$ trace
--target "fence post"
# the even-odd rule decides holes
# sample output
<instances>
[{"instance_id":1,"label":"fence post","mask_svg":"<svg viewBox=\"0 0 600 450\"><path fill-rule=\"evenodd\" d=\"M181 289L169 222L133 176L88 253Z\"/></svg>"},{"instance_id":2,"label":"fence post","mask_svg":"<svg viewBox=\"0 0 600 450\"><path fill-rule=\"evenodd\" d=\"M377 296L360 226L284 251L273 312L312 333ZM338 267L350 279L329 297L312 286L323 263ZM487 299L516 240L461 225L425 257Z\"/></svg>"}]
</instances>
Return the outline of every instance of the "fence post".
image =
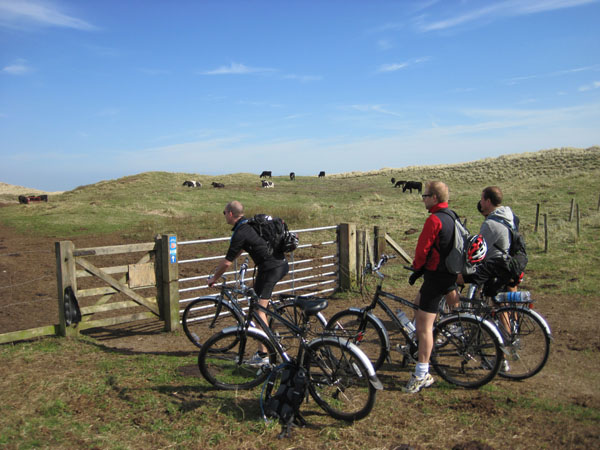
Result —
<instances>
[{"instance_id":1,"label":"fence post","mask_svg":"<svg viewBox=\"0 0 600 450\"><path fill-rule=\"evenodd\" d=\"M57 274L57 290L59 323L58 332L61 336L79 336L79 330L76 323L68 327L65 318L64 299L65 289L70 286L76 294L77 290L75 260L73 255L74 245L71 241L55 242L55 247Z\"/></svg>"},{"instance_id":2,"label":"fence post","mask_svg":"<svg viewBox=\"0 0 600 450\"><path fill-rule=\"evenodd\" d=\"M572 198L571 201L570 207L569 222L572 222L573 218L575 202L574 203L574 198Z\"/></svg>"},{"instance_id":3,"label":"fence post","mask_svg":"<svg viewBox=\"0 0 600 450\"><path fill-rule=\"evenodd\" d=\"M356 225L352 223L343 223L338 226L338 237L339 271L339 285L342 290L351 290L356 284Z\"/></svg>"},{"instance_id":4,"label":"fence post","mask_svg":"<svg viewBox=\"0 0 600 450\"><path fill-rule=\"evenodd\" d=\"M547 253L548 251L548 232L547 217L547 213L545 213L543 214L544 220L544 229L545 237L544 252Z\"/></svg>"},{"instance_id":5,"label":"fence post","mask_svg":"<svg viewBox=\"0 0 600 450\"><path fill-rule=\"evenodd\" d=\"M540 209L540 205L541 204L537 203L536 210L535 225L534 232L537 233L538 231L539 221Z\"/></svg>"},{"instance_id":6,"label":"fence post","mask_svg":"<svg viewBox=\"0 0 600 450\"><path fill-rule=\"evenodd\" d=\"M363 274L366 263L366 255L367 251L366 242L366 230L357 230L356 249L356 259L357 261L356 266L357 282L359 286L363 286Z\"/></svg>"},{"instance_id":7,"label":"fence post","mask_svg":"<svg viewBox=\"0 0 600 450\"><path fill-rule=\"evenodd\" d=\"M177 239L175 234L164 234L156 239L156 253L157 273L160 275L157 281L157 288L161 318L165 323L165 331L173 331L179 329L179 294L178 271L177 246Z\"/></svg>"},{"instance_id":8,"label":"fence post","mask_svg":"<svg viewBox=\"0 0 600 450\"><path fill-rule=\"evenodd\" d=\"M576 216L577 234L578 239L580 236L580 210L578 202L576 205Z\"/></svg>"},{"instance_id":9,"label":"fence post","mask_svg":"<svg viewBox=\"0 0 600 450\"><path fill-rule=\"evenodd\" d=\"M384 227L375 226L374 229L375 251L374 260L377 262L384 253L385 255L386 243L385 236L386 232Z\"/></svg>"}]
</instances>

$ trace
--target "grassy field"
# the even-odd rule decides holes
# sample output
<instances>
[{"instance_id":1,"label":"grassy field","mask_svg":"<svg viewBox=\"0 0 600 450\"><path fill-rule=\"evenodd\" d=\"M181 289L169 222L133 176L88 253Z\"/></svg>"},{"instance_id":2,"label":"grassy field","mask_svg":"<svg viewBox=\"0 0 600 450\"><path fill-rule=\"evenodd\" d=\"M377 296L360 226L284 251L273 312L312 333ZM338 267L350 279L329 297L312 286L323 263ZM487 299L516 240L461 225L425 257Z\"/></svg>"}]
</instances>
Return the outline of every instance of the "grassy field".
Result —
<instances>
[{"instance_id":1,"label":"grassy field","mask_svg":"<svg viewBox=\"0 0 600 450\"><path fill-rule=\"evenodd\" d=\"M399 392L411 369L387 363L380 375L386 389L378 394L375 410L364 420L350 425L329 418L312 401L301 408L310 426L294 432L292 440L277 440L278 424L264 425L257 400L259 391L229 392L216 391L198 375L195 352L137 351L135 346L117 350L89 336L79 339L51 338L0 346L0 447L9 449L50 448L122 449L175 448L260 448L353 449L433 448L484 449L497 448L596 448L600 443L600 341L597 336L598 292L600 273L600 211L600 148L562 149L502 157L455 165L417 167L335 175L320 180L315 177L299 177L293 182L285 177L274 177L275 189L261 189L257 173L209 177L196 174L146 173L85 186L51 197L48 203L25 205L11 204L1 209L0 221L20 231L60 239L118 233L129 241L150 241L156 233L176 232L181 240L228 235L229 230L220 213L227 200L240 199L250 213L267 212L284 217L292 228L353 222L364 228L382 227L411 254L426 215L420 196L393 189L390 178L419 180L442 179L451 187L451 207L468 220L469 229L476 231L482 220L475 207L483 186L499 185L505 193L505 201L520 217L530 256L524 288L534 290L542 311L551 323L555 338L548 366L534 378L518 383L498 379L476 391L460 389L438 380L433 387L413 397ZM550 243L546 254L543 231L533 232L537 203L548 217ZM569 216L572 198L579 205L581 218L580 236ZM201 190L181 187L184 179L200 179L205 186ZM226 189L207 188L211 181L224 182ZM145 331L131 338L143 341L153 333ZM0 202L14 203L14 196L0 196ZM186 342L182 331L169 338ZM396 283L406 290L406 275Z\"/></svg>"},{"instance_id":2,"label":"grassy field","mask_svg":"<svg viewBox=\"0 0 600 450\"><path fill-rule=\"evenodd\" d=\"M175 232L180 240L226 236L230 231L220 215L223 207L229 200L238 199L246 206L247 215L264 212L283 217L292 229L296 228L352 222L363 228L382 227L410 253L414 250L418 234L427 215L420 197L393 187L390 180L443 180L449 185L451 192L450 204L467 223L472 232L478 229L483 219L475 209L481 190L487 185L499 185L504 192L506 204L511 206L521 220L521 229L526 238L530 255L527 285L533 289L550 289L566 294L594 295L600 274L600 248L596 236L600 227L598 208L600 200L600 147L587 149L561 149L510 155L461 164L413 167L331 175L323 179L300 177L291 182L288 177L274 177L275 189L262 189L257 174L235 174L212 177L191 173L152 172L86 185L50 198L48 203L3 208L0 220L18 230L63 239L78 236L118 233L131 241L149 241L158 233ZM535 216L538 203L542 214L548 214L549 252L544 252L545 240L543 228L534 233ZM579 205L581 221L579 238L575 221L569 222L571 200ZM181 186L185 179L199 179L205 187L198 189ZM210 188L211 181L224 182L225 189ZM15 196L0 196L0 200L15 200ZM580 261L588 263L582 272Z\"/></svg>"}]
</instances>

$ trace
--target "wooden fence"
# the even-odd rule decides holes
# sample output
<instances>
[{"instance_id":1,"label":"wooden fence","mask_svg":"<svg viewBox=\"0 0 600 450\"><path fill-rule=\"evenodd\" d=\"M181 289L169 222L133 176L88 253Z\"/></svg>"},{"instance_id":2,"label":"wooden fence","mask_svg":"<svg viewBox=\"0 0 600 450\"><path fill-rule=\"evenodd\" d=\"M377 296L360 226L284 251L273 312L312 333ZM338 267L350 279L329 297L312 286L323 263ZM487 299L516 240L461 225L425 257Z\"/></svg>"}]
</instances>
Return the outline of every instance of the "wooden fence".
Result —
<instances>
[{"instance_id":1,"label":"wooden fence","mask_svg":"<svg viewBox=\"0 0 600 450\"><path fill-rule=\"evenodd\" d=\"M0 344L47 335L76 336L82 331L91 328L110 326L144 319L157 318L164 322L165 331L170 331L179 328L181 314L188 303L202 296L217 295L205 282L224 255L228 245L229 237L178 242L175 235L156 236L155 242L76 249L70 240L55 243L57 274L57 293L59 312L58 324L0 334ZM308 295L325 295L339 289L346 290L356 288L366 263L375 260L388 245L410 264L411 259L382 228L375 227L374 231L357 230L356 224L347 224L295 230L300 239L300 246L288 256L290 270L287 276L277 284L274 294L289 293ZM237 281L238 265L237 260L231 271L225 274L228 284ZM253 271L252 266L248 273L250 279ZM246 279L247 284L252 286L252 280Z\"/></svg>"}]
</instances>

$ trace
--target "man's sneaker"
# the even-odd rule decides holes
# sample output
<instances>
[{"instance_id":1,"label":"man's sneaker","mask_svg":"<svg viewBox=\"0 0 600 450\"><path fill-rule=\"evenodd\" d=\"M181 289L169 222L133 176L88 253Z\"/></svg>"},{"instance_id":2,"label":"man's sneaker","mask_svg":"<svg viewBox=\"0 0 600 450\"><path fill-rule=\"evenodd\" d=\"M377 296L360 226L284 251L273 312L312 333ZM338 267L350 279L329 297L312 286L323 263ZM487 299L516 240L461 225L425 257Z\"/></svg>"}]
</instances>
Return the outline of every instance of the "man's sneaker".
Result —
<instances>
[{"instance_id":1,"label":"man's sneaker","mask_svg":"<svg viewBox=\"0 0 600 450\"><path fill-rule=\"evenodd\" d=\"M424 378L417 378L413 373L409 381L406 386L402 388L402 392L413 394L419 392L421 389L429 387L434 383L434 378L430 374L426 374Z\"/></svg>"},{"instance_id":2,"label":"man's sneaker","mask_svg":"<svg viewBox=\"0 0 600 450\"><path fill-rule=\"evenodd\" d=\"M269 359L267 354L262 352L257 351L250 359L245 362L246 364L250 366L254 366L258 367L269 364Z\"/></svg>"},{"instance_id":3,"label":"man's sneaker","mask_svg":"<svg viewBox=\"0 0 600 450\"><path fill-rule=\"evenodd\" d=\"M502 362L501 369L500 371L504 373L506 373L510 371L510 366L507 360L505 358Z\"/></svg>"}]
</instances>

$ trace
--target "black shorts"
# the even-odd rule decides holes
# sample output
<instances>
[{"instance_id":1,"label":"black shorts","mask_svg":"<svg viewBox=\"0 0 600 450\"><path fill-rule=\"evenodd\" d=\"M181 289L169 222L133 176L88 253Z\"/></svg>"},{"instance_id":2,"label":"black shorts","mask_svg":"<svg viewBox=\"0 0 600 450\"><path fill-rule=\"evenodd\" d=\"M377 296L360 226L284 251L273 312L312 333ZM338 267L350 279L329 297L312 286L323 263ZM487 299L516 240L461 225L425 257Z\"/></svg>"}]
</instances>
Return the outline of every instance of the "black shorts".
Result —
<instances>
[{"instance_id":1,"label":"black shorts","mask_svg":"<svg viewBox=\"0 0 600 450\"><path fill-rule=\"evenodd\" d=\"M258 272L254 284L254 289L260 299L270 299L275 285L289 272L289 266L286 260L281 260L280 264L273 264L270 260L269 264L265 263L266 268L261 265L258 268Z\"/></svg>"},{"instance_id":2,"label":"black shorts","mask_svg":"<svg viewBox=\"0 0 600 450\"><path fill-rule=\"evenodd\" d=\"M439 309L439 304L443 296L457 288L456 281L457 275L427 271L424 271L424 281L420 291L421 296L419 304L419 309L429 313L437 313Z\"/></svg>"}]
</instances>

